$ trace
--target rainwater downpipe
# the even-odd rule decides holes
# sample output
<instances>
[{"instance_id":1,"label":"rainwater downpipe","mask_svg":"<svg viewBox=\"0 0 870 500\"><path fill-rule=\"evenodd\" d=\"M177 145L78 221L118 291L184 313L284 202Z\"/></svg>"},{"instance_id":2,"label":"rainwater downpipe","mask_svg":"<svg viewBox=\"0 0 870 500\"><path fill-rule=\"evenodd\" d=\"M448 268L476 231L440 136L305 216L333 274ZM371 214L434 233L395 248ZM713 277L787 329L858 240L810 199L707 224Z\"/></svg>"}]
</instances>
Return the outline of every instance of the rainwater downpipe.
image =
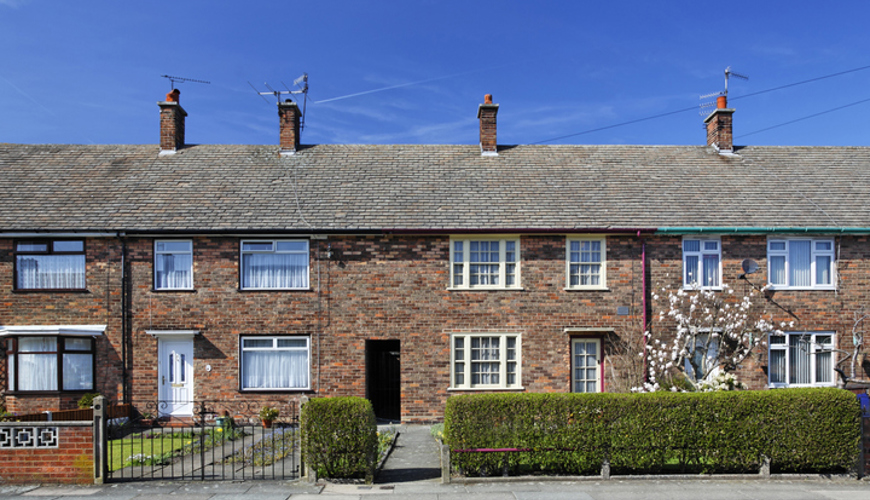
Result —
<instances>
[{"instance_id":1,"label":"rainwater downpipe","mask_svg":"<svg viewBox=\"0 0 870 500\"><path fill-rule=\"evenodd\" d=\"M643 349L643 378L646 383L647 380L647 345L648 339L646 335L648 324L647 282L646 267L646 243L641 231L638 231L638 238L640 239L641 247L642 297L642 319Z\"/></svg>"},{"instance_id":2,"label":"rainwater downpipe","mask_svg":"<svg viewBox=\"0 0 870 500\"><path fill-rule=\"evenodd\" d=\"M127 243L125 233L118 232L117 236L121 243L121 319L122 323L121 328L122 371L122 401L128 404L128 379L129 375L128 370L128 323L127 284L128 277L126 267Z\"/></svg>"}]
</instances>

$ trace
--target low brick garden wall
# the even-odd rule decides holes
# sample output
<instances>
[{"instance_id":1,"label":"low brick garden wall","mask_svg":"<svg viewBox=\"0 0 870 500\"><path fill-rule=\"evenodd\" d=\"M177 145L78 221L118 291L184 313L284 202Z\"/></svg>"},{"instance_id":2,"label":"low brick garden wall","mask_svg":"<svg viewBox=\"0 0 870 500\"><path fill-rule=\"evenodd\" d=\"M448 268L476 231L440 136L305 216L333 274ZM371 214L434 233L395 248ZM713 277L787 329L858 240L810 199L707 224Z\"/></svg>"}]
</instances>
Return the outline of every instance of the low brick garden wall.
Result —
<instances>
[{"instance_id":1,"label":"low brick garden wall","mask_svg":"<svg viewBox=\"0 0 870 500\"><path fill-rule=\"evenodd\" d=\"M49 483L94 484L94 464L93 421L82 422L0 422L0 482L9 484L20 483Z\"/></svg>"}]
</instances>

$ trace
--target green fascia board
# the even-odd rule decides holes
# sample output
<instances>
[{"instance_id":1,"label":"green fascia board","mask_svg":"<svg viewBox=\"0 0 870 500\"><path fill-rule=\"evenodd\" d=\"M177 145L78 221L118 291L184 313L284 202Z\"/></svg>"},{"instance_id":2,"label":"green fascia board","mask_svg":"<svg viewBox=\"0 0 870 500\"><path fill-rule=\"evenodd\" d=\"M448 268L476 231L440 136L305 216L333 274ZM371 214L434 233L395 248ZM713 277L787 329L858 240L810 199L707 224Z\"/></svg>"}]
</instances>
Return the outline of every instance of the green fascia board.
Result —
<instances>
[{"instance_id":1,"label":"green fascia board","mask_svg":"<svg viewBox=\"0 0 870 500\"><path fill-rule=\"evenodd\" d=\"M870 227L754 227L659 227L654 234L768 234L870 234Z\"/></svg>"}]
</instances>

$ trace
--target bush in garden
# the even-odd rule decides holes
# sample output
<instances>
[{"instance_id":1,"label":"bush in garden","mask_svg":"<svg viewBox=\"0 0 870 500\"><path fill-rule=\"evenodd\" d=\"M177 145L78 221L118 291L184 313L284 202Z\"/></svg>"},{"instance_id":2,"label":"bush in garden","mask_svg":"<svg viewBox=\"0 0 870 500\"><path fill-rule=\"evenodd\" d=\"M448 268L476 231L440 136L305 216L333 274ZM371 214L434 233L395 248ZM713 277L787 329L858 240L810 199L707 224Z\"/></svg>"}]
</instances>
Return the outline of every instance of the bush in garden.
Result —
<instances>
[{"instance_id":1,"label":"bush in garden","mask_svg":"<svg viewBox=\"0 0 870 500\"><path fill-rule=\"evenodd\" d=\"M446 404L444 436L451 450L451 463L467 475L500 475L505 466L516 473L597 474L606 459L616 473L695 472L758 472L763 455L770 458L773 470L788 472L830 472L851 470L855 463L860 439L859 406L853 393L833 388L695 393L606 394L487 394L452 396ZM464 453L460 450L482 448L517 448L531 451L504 453Z\"/></svg>"},{"instance_id":2,"label":"bush in garden","mask_svg":"<svg viewBox=\"0 0 870 500\"><path fill-rule=\"evenodd\" d=\"M376 421L371 403L366 399L355 397L314 398L303 405L301 414L302 446L305 461L316 473L318 477L339 478L365 478L368 483L372 480L376 463L378 442Z\"/></svg>"}]
</instances>

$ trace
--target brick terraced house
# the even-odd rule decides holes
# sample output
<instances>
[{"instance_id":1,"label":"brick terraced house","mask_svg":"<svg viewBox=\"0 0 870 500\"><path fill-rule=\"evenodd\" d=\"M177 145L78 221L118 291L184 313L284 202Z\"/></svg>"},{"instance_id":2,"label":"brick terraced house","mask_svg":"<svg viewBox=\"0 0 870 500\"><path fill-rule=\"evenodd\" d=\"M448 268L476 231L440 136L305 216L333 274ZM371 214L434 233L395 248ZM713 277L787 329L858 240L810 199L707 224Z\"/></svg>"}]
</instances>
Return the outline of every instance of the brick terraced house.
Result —
<instances>
[{"instance_id":1,"label":"brick terraced house","mask_svg":"<svg viewBox=\"0 0 870 500\"><path fill-rule=\"evenodd\" d=\"M73 407L83 393L98 391L116 400L168 400L164 416L189 417L197 400L260 401L351 395L371 398L380 417L412 422L439 421L449 395L484 391L583 392L627 390L629 366L616 362L620 344L639 338L645 324L667 329L651 318L667 306L654 290L687 286L749 288L739 277L744 259L758 262L757 283L772 282L776 302L798 315L801 328L764 346L738 375L753 388L836 385L836 347L850 347L853 313L870 304L870 147L733 147L731 110L722 99L709 118L706 146L503 146L496 143L497 104L480 104L480 145L300 145L299 111L295 103L279 103L280 146L185 145L184 111L175 92L160 104L160 145L0 145L0 345L5 349L3 397L10 412ZM798 332L813 336L812 350L791 342ZM782 309L769 310L777 322L791 319Z\"/></svg>"}]
</instances>

